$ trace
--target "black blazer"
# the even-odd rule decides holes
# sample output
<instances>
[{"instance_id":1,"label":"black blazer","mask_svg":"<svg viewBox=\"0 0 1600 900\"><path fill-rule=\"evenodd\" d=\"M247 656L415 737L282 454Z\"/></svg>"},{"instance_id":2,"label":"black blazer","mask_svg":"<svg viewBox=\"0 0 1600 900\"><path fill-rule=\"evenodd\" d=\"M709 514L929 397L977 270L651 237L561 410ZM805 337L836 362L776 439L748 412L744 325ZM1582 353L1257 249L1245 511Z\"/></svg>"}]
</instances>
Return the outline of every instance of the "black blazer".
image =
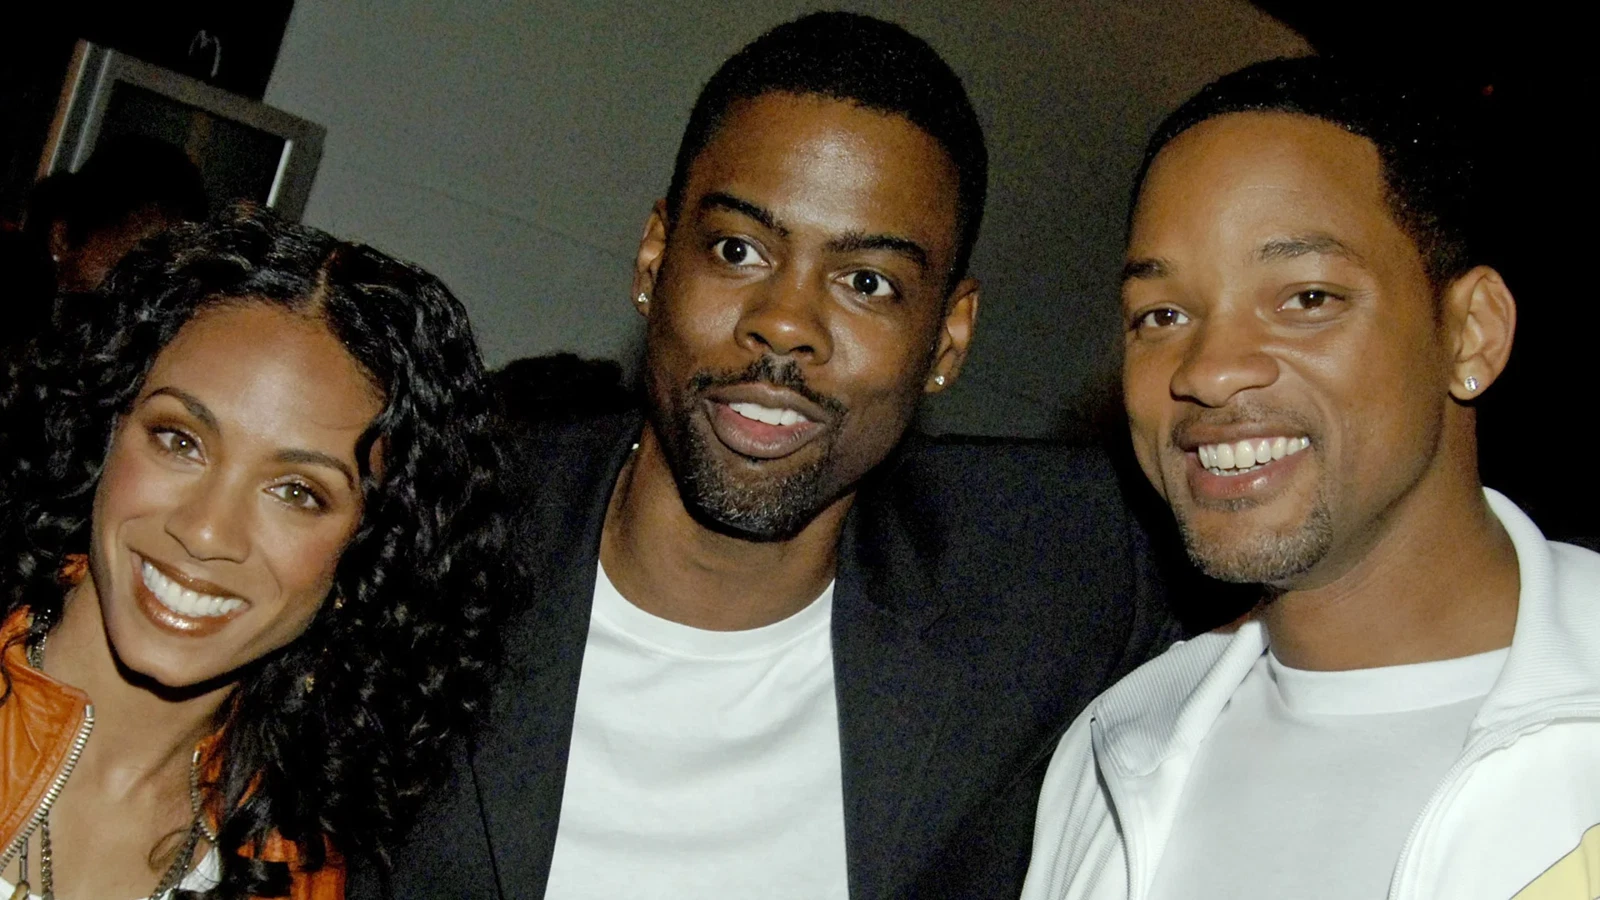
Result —
<instances>
[{"instance_id":1,"label":"black blazer","mask_svg":"<svg viewBox=\"0 0 1600 900\"><path fill-rule=\"evenodd\" d=\"M851 898L1016 897L1027 866L1038 790L1053 746L1070 720L1102 689L1167 645L1176 634L1138 529L1126 510L1110 466L1097 451L1031 443L910 439L861 486L840 540L832 626ZM447 786L425 812L409 844L395 853L392 882L361 864L351 868L351 897L542 898L557 831L579 676L589 622L601 530L612 488L642 425L634 414L534 433L515 440L506 477L521 509L514 546L524 568L520 583L507 586L507 601L524 604L505 632L507 660L482 730L471 748L462 748Z\"/></svg>"}]
</instances>

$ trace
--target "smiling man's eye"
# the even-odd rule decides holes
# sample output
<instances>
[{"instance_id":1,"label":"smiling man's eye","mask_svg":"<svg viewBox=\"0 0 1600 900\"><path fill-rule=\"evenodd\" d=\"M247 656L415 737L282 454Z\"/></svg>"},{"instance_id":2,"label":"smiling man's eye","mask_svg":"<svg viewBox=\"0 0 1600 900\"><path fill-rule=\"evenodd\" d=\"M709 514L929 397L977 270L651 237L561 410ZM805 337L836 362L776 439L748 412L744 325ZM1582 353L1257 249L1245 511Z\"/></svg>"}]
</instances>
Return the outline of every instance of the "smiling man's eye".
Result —
<instances>
[{"instance_id":1,"label":"smiling man's eye","mask_svg":"<svg viewBox=\"0 0 1600 900\"><path fill-rule=\"evenodd\" d=\"M1180 311L1169 307L1164 307L1149 311L1139 316L1134 323L1134 327L1155 328L1165 328L1186 324L1190 321L1187 315Z\"/></svg>"},{"instance_id":2,"label":"smiling man's eye","mask_svg":"<svg viewBox=\"0 0 1600 900\"><path fill-rule=\"evenodd\" d=\"M748 266L759 265L762 261L749 242L738 238L725 238L718 241L713 245L712 250L721 260L735 266Z\"/></svg>"},{"instance_id":3,"label":"smiling man's eye","mask_svg":"<svg viewBox=\"0 0 1600 900\"><path fill-rule=\"evenodd\" d=\"M846 280L850 288L856 292L865 296L880 297L892 296L895 292L893 286L887 278L876 272L868 270L862 270L850 274Z\"/></svg>"},{"instance_id":4,"label":"smiling man's eye","mask_svg":"<svg viewBox=\"0 0 1600 900\"><path fill-rule=\"evenodd\" d=\"M1337 295L1325 290L1317 289L1311 289L1298 292L1288 299L1283 305L1283 309L1300 310L1318 310L1331 301L1339 299Z\"/></svg>"}]
</instances>

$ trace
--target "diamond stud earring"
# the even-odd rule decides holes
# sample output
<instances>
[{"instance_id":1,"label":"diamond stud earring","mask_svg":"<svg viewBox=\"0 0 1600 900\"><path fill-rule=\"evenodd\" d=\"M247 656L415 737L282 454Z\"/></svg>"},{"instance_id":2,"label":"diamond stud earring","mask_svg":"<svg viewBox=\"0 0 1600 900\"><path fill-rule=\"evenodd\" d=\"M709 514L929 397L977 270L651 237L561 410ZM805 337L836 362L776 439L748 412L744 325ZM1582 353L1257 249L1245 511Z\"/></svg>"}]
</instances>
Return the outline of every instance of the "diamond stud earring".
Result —
<instances>
[{"instance_id":1,"label":"diamond stud earring","mask_svg":"<svg viewBox=\"0 0 1600 900\"><path fill-rule=\"evenodd\" d=\"M937 374L933 376L934 384L941 387L945 384L946 378L941 374Z\"/></svg>"},{"instance_id":2,"label":"diamond stud earring","mask_svg":"<svg viewBox=\"0 0 1600 900\"><path fill-rule=\"evenodd\" d=\"M635 299L635 304L642 306L647 304L649 299L647 295L641 292Z\"/></svg>"},{"instance_id":3,"label":"diamond stud earring","mask_svg":"<svg viewBox=\"0 0 1600 900\"><path fill-rule=\"evenodd\" d=\"M1475 376L1468 375L1464 380L1463 384L1467 391L1475 393L1478 389L1479 383Z\"/></svg>"}]
</instances>

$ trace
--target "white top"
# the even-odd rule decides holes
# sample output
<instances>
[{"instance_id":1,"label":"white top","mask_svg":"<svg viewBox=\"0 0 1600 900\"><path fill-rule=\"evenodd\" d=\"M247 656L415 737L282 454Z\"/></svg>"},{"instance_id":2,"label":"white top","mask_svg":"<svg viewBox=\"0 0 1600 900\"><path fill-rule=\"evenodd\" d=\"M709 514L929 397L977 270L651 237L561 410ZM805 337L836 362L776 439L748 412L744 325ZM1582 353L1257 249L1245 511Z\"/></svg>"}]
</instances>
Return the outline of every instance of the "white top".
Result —
<instances>
[{"instance_id":1,"label":"white top","mask_svg":"<svg viewBox=\"0 0 1600 900\"><path fill-rule=\"evenodd\" d=\"M1600 897L1600 671L1600 553L1546 540L1532 521L1504 496L1485 489L1488 505L1508 533L1517 556L1519 587L1516 627L1502 670L1473 717L1459 751L1405 831L1386 891L1366 895L1391 900L1564 900ZM1267 649L1266 631L1256 619L1183 642L1141 667L1091 703L1061 740L1045 777L1024 900L1148 900L1207 736ZM1321 813L1298 796L1288 795L1275 816L1284 830L1317 827Z\"/></svg>"},{"instance_id":2,"label":"white top","mask_svg":"<svg viewBox=\"0 0 1600 900\"><path fill-rule=\"evenodd\" d=\"M597 572L593 610L580 680L559 826L546 896L547 900L738 897L807 900L847 897L840 753L831 646L832 584L807 608L773 625L740 632L705 631L665 620L641 610L620 595L602 569Z\"/></svg>"},{"instance_id":3,"label":"white top","mask_svg":"<svg viewBox=\"0 0 1600 900\"><path fill-rule=\"evenodd\" d=\"M1262 655L1229 700L1199 748L1151 888L1150 900L1281 900L1367 900L1384 897L1407 834L1437 784L1463 749L1471 720L1500 673L1509 651L1503 650L1437 662L1338 672L1298 670L1281 664L1270 651Z\"/></svg>"},{"instance_id":4,"label":"white top","mask_svg":"<svg viewBox=\"0 0 1600 900\"><path fill-rule=\"evenodd\" d=\"M220 882L220 858L214 846L187 874L179 883L178 888L185 890L198 892L208 890ZM0 877L0 897L10 898L16 886L5 877ZM37 887L39 874L36 866L30 868L29 877L33 887ZM172 897L172 889L160 895L160 900ZM29 900L41 900L38 894L29 892L28 896ZM14 874L16 862L7 868Z\"/></svg>"}]
</instances>

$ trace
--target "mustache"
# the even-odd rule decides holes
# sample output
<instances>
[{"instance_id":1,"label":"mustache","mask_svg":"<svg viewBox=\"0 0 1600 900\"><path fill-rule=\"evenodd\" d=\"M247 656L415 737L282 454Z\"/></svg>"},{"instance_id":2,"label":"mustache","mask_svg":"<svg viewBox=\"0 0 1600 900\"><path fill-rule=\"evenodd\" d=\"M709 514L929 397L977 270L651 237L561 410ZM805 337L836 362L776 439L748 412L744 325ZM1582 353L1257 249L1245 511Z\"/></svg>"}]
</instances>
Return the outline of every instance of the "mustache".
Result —
<instances>
[{"instance_id":1,"label":"mustache","mask_svg":"<svg viewBox=\"0 0 1600 900\"><path fill-rule=\"evenodd\" d=\"M1198 427L1231 427L1249 425L1259 425L1288 426L1297 432L1318 439L1319 435L1314 422L1305 416L1294 411L1249 404L1245 405L1230 405L1224 408L1195 410L1181 417L1173 423L1169 437L1172 446L1185 444L1192 430Z\"/></svg>"},{"instance_id":2,"label":"mustache","mask_svg":"<svg viewBox=\"0 0 1600 900\"><path fill-rule=\"evenodd\" d=\"M687 386L691 395L701 395L716 388L746 384L763 383L790 390L837 417L844 416L848 406L838 399L815 390L809 386L798 362L791 358L781 358L767 353L742 370L721 372L701 371L691 377Z\"/></svg>"}]
</instances>

